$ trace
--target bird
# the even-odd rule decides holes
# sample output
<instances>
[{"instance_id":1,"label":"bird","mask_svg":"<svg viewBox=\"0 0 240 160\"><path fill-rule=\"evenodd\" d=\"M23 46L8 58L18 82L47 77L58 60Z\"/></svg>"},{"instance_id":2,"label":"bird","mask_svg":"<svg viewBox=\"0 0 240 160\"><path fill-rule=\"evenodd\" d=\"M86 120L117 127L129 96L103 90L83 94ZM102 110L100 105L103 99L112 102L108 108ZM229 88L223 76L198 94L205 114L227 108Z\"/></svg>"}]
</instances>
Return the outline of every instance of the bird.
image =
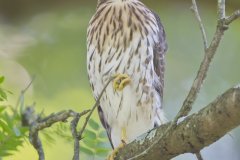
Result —
<instances>
[{"instance_id":1,"label":"bird","mask_svg":"<svg viewBox=\"0 0 240 160\"><path fill-rule=\"evenodd\" d=\"M165 57L168 47L166 40L166 34L164 28L158 15L139 0L98 0L96 11L90 20L87 30L87 71L90 84L95 100L97 100L105 87L106 88L101 97L98 108L98 112L100 120L107 133L109 140L114 151L109 157L110 160L113 160L119 149L131 142L139 136L166 122L165 115L163 109L163 91L164 85ZM107 87L106 84L112 76L113 79Z\"/></svg>"}]
</instances>

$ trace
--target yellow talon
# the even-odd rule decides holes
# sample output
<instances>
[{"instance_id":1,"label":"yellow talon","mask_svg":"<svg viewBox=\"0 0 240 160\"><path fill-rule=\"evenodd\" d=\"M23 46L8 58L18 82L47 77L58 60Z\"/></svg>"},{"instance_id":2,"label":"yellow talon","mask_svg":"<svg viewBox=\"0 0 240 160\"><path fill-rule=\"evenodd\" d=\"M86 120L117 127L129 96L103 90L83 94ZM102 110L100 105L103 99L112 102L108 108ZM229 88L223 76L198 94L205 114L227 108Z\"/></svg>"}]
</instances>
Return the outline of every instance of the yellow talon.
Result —
<instances>
[{"instance_id":1,"label":"yellow talon","mask_svg":"<svg viewBox=\"0 0 240 160\"><path fill-rule=\"evenodd\" d=\"M114 149L110 155L109 155L107 160L114 160L120 149L121 149L126 145L123 143L121 143L118 147Z\"/></svg>"},{"instance_id":2,"label":"yellow talon","mask_svg":"<svg viewBox=\"0 0 240 160\"><path fill-rule=\"evenodd\" d=\"M124 147L126 144L127 137L126 136L126 129L124 128L122 128L121 133L121 143L118 147L114 149L110 155L108 156L107 160L114 160L114 159L118 153L120 149L124 148Z\"/></svg>"},{"instance_id":3,"label":"yellow talon","mask_svg":"<svg viewBox=\"0 0 240 160\"><path fill-rule=\"evenodd\" d=\"M121 131L121 138L122 144L126 144L127 141L126 128L123 127Z\"/></svg>"},{"instance_id":4,"label":"yellow talon","mask_svg":"<svg viewBox=\"0 0 240 160\"><path fill-rule=\"evenodd\" d=\"M113 83L113 87L115 90L119 90L119 91L123 90L124 87L131 82L131 78L126 74L116 74L114 77Z\"/></svg>"}]
</instances>

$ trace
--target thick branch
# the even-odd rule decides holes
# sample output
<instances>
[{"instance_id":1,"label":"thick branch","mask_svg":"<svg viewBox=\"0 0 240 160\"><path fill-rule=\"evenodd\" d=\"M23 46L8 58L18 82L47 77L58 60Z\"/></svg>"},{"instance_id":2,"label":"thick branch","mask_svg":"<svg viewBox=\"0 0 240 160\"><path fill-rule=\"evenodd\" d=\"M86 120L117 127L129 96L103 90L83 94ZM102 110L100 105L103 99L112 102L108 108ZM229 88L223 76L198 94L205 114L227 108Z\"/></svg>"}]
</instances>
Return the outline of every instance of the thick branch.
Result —
<instances>
[{"instance_id":1,"label":"thick branch","mask_svg":"<svg viewBox=\"0 0 240 160\"><path fill-rule=\"evenodd\" d=\"M202 61L196 77L188 94L188 95L184 101L182 107L175 118L173 124L176 124L179 118L183 117L188 115L191 110L194 103L197 98L197 96L200 91L201 87L203 83L206 78L208 70L209 70L210 64L213 58L216 53L218 47L223 37L224 33L228 27L229 24L235 20L240 17L239 12L240 11L235 11L230 17L226 17L225 14L225 0L218 0L218 24L216 30L216 31L210 45L205 51L204 57L203 61ZM193 0L193 6L197 7L195 1ZM196 8L195 10L195 14L199 15L198 12ZM200 15L199 17L200 19L201 20ZM200 25L201 23L201 21L200 20Z\"/></svg>"},{"instance_id":2,"label":"thick branch","mask_svg":"<svg viewBox=\"0 0 240 160\"><path fill-rule=\"evenodd\" d=\"M168 160L178 155L185 153L194 153L213 143L219 139L233 129L240 125L240 87L236 87L229 90L219 97L213 102L203 109L196 114L194 114L188 117L174 128L173 128L166 134L164 134L171 124L170 123L163 125L158 128L151 131L141 136L121 150L115 160L125 160L130 159L136 155L140 154L145 151L144 156L139 157L138 160ZM152 145L151 149L146 152L146 148L149 148L155 140L157 142L153 147ZM160 139L157 137L163 137Z\"/></svg>"}]
</instances>

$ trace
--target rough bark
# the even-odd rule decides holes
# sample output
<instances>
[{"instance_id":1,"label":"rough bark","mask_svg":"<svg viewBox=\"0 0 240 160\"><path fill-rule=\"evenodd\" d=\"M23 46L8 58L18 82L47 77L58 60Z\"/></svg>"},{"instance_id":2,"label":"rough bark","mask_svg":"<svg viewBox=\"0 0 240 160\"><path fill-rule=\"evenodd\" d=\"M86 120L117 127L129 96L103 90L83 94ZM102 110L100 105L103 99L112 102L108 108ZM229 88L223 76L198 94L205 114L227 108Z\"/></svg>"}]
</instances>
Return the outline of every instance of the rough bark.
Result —
<instances>
[{"instance_id":1,"label":"rough bark","mask_svg":"<svg viewBox=\"0 0 240 160\"><path fill-rule=\"evenodd\" d=\"M195 153L207 146L213 143L229 132L233 129L240 125L240 86L230 89L220 96L214 101L204 108L197 113L192 115L188 117L177 125L176 128L171 129L167 134L163 135L164 131L172 124L168 123L157 128L141 136L131 143L129 144L120 151L115 160L127 160L134 159L138 154L142 154L143 156L138 157L138 160L168 160L178 155L185 153ZM148 148L155 140L159 140L147 153L145 148ZM158 138L162 136L161 140Z\"/></svg>"}]
</instances>

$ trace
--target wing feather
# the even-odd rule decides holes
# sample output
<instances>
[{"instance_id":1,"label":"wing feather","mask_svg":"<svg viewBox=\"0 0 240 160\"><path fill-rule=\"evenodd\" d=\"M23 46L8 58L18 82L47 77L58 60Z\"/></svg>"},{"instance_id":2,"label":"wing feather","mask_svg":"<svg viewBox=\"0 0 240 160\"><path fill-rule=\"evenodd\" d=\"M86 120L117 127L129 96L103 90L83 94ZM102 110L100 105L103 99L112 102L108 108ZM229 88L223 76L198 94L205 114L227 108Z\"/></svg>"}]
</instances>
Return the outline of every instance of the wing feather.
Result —
<instances>
[{"instance_id":1,"label":"wing feather","mask_svg":"<svg viewBox=\"0 0 240 160\"><path fill-rule=\"evenodd\" d=\"M159 41L155 44L153 52L154 52L154 57L153 61L154 65L154 69L157 76L158 76L155 84L155 88L156 90L159 94L161 98L161 102L162 102L163 96L164 80L165 64L165 54L167 50L168 46L166 40L166 36L164 28L161 22L160 18L156 13L152 11L152 12L154 15L157 22L157 24L159 29L158 38L159 36Z\"/></svg>"},{"instance_id":2,"label":"wing feather","mask_svg":"<svg viewBox=\"0 0 240 160\"><path fill-rule=\"evenodd\" d=\"M107 122L104 117L105 117L102 109L100 105L98 108L98 112L100 120L107 133L107 135L109 139L110 143L112 147L113 148L114 148L111 138L111 128Z\"/></svg>"}]
</instances>

